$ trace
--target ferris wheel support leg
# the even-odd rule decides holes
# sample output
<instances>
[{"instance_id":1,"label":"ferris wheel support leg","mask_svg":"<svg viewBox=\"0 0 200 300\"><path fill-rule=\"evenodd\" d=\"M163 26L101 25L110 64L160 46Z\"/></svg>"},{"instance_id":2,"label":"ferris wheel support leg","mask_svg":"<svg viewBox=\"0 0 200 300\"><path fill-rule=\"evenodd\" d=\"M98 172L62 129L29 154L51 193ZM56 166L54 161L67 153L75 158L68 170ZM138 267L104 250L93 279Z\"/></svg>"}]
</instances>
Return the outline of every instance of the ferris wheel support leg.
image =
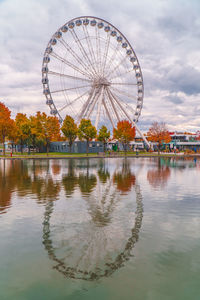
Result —
<instances>
[{"instance_id":1,"label":"ferris wheel support leg","mask_svg":"<svg viewBox=\"0 0 200 300\"><path fill-rule=\"evenodd\" d=\"M112 118L109 112L105 102L105 99L103 99L103 104L106 111L108 117L114 129L114 126L115 128L114 121L112 119Z\"/></svg>"},{"instance_id":2,"label":"ferris wheel support leg","mask_svg":"<svg viewBox=\"0 0 200 300\"><path fill-rule=\"evenodd\" d=\"M100 95L101 95L102 88L101 88L97 90L94 97L93 98L93 102L92 100L90 109L87 114L87 118L89 119L92 112L93 111L96 104L98 100Z\"/></svg>"},{"instance_id":3,"label":"ferris wheel support leg","mask_svg":"<svg viewBox=\"0 0 200 300\"><path fill-rule=\"evenodd\" d=\"M96 120L95 121L95 125L96 129L97 129L99 121L101 109L102 101L104 97L104 87L102 90L101 96L98 103L97 114Z\"/></svg>"},{"instance_id":4,"label":"ferris wheel support leg","mask_svg":"<svg viewBox=\"0 0 200 300\"><path fill-rule=\"evenodd\" d=\"M113 101L108 89L106 89L108 97L111 103L113 109L117 118L117 119L119 123L120 119L117 111L113 103Z\"/></svg>"},{"instance_id":5,"label":"ferris wheel support leg","mask_svg":"<svg viewBox=\"0 0 200 300\"><path fill-rule=\"evenodd\" d=\"M144 141L148 146L151 150L151 146L149 142L148 142L146 138L140 130L134 121L131 121L132 123L135 127L138 132Z\"/></svg>"},{"instance_id":6,"label":"ferris wheel support leg","mask_svg":"<svg viewBox=\"0 0 200 300\"><path fill-rule=\"evenodd\" d=\"M136 124L130 117L124 109L121 104L118 100L117 97L116 98L110 90L110 93L114 99L118 104L121 109L132 124L134 126L135 126L136 129L144 141L148 146L150 149L151 147L151 146L149 142L148 142L146 138L140 130Z\"/></svg>"},{"instance_id":7,"label":"ferris wheel support leg","mask_svg":"<svg viewBox=\"0 0 200 300\"><path fill-rule=\"evenodd\" d=\"M93 98L95 89L94 88L91 90L90 97L89 95L88 99L83 107L83 108L78 118L77 123L79 124L85 113L88 108L89 105L92 98Z\"/></svg>"}]
</instances>

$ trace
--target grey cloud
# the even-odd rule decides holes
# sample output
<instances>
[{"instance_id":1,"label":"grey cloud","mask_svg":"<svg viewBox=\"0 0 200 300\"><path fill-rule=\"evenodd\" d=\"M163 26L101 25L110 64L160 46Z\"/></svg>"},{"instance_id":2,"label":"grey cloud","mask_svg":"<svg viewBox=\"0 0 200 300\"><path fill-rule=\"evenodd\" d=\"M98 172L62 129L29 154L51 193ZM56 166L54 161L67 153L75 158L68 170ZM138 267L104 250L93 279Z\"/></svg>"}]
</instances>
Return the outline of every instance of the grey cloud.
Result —
<instances>
[{"instance_id":1,"label":"grey cloud","mask_svg":"<svg viewBox=\"0 0 200 300\"><path fill-rule=\"evenodd\" d=\"M25 112L33 113L39 109L48 112L48 107L45 106L45 99L42 93L41 78L41 67L44 50L53 33L63 24L74 17L82 15L93 15L103 18L112 23L127 37L135 50L140 62L144 76L145 92L144 106L139 124L143 130L147 130L154 120L163 121L174 126L184 126L186 131L188 126L198 129L198 118L199 110L198 105L200 90L200 66L196 66L198 59L193 62L192 53L199 53L200 4L199 0L169 0L165 1L151 0L128 0L124 2L116 0L105 1L89 0L76 0L72 1L60 0L6 0L0 3L0 74L1 78L0 85L0 97L3 97L14 111L21 109Z\"/></svg>"},{"instance_id":2,"label":"grey cloud","mask_svg":"<svg viewBox=\"0 0 200 300\"><path fill-rule=\"evenodd\" d=\"M166 101L169 101L175 104L181 104L185 101L179 97L175 95L170 95L166 97L165 96Z\"/></svg>"},{"instance_id":3,"label":"grey cloud","mask_svg":"<svg viewBox=\"0 0 200 300\"><path fill-rule=\"evenodd\" d=\"M200 72L198 71L193 67L186 65L181 64L177 64L177 65L171 67L171 69L167 72L166 76L166 80L167 80L172 91L177 91L175 92L182 91L188 95L196 94L200 93Z\"/></svg>"}]
</instances>

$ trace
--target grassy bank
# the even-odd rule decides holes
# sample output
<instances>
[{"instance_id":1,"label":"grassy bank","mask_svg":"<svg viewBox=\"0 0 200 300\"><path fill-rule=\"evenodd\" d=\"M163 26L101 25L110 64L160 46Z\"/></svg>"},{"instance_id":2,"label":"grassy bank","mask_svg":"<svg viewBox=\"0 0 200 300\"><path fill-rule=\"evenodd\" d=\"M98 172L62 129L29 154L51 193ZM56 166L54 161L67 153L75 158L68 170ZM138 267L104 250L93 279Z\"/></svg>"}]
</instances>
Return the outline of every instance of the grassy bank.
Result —
<instances>
[{"instance_id":1,"label":"grassy bank","mask_svg":"<svg viewBox=\"0 0 200 300\"><path fill-rule=\"evenodd\" d=\"M74 154L59 152L51 152L47 155L46 153L32 153L30 154L26 153L20 154L22 153L16 153L12 154L12 158L10 153L8 153L4 156L2 155L1 154L0 159L48 159L53 159L74 158L88 158L111 157L109 158L116 157L166 157L193 157L200 156L200 154L192 154L166 153L162 153L158 154L157 152L138 152L140 153L132 152L128 152L125 154L124 152L120 152L102 153L89 153L88 155L84 153L72 153Z\"/></svg>"}]
</instances>

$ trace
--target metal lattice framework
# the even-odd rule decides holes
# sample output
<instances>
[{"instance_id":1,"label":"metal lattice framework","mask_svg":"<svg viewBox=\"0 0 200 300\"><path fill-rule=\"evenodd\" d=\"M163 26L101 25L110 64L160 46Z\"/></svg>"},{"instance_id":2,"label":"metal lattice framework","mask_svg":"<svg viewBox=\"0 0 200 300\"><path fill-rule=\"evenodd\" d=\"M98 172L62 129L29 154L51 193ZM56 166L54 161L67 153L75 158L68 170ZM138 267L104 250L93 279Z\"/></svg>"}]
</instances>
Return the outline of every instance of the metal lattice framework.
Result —
<instances>
[{"instance_id":1,"label":"metal lattice framework","mask_svg":"<svg viewBox=\"0 0 200 300\"><path fill-rule=\"evenodd\" d=\"M78 124L82 118L90 118L97 129L101 124L108 124L109 122L112 127L116 127L116 123L121 120L126 119L132 122L147 144L149 144L136 125L142 109L144 90L142 72L135 52L126 37L114 26L108 22L99 18L88 16L83 16L71 20L58 29L53 35L48 43L44 54L42 70L42 74L43 92L46 97L46 103L50 108L51 114L58 116L61 123L67 113L71 115Z\"/></svg>"}]
</instances>

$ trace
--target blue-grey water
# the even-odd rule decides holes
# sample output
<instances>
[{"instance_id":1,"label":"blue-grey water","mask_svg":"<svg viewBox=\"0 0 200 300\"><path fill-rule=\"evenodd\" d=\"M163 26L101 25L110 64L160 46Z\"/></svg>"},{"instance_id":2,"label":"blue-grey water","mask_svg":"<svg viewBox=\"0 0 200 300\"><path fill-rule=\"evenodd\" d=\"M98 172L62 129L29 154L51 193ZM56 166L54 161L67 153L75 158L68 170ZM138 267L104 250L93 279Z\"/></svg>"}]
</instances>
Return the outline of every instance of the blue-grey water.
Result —
<instances>
[{"instance_id":1,"label":"blue-grey water","mask_svg":"<svg viewBox=\"0 0 200 300\"><path fill-rule=\"evenodd\" d=\"M200 300L200 159L168 158L133 158L83 159L41 160L0 160L0 300L55 300L74 299L129 300Z\"/></svg>"}]
</instances>

